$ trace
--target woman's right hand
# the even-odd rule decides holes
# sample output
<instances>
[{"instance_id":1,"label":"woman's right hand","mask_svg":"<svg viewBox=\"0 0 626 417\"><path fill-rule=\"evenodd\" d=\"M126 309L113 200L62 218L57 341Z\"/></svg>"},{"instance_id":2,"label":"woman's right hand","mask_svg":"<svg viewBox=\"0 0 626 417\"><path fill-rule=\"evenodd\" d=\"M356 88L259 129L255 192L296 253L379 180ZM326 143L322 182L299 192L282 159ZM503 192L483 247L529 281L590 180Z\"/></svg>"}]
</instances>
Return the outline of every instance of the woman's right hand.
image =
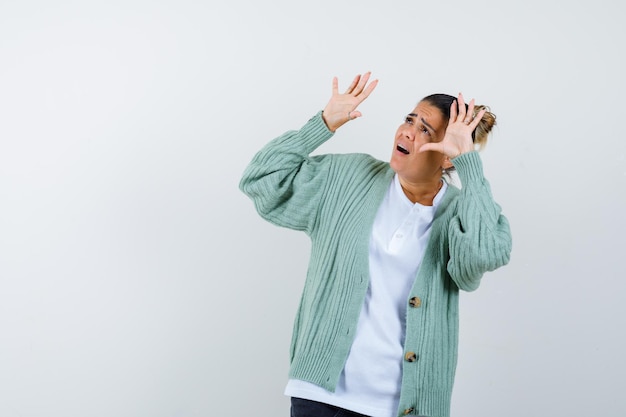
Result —
<instances>
[{"instance_id":1,"label":"woman's right hand","mask_svg":"<svg viewBox=\"0 0 626 417\"><path fill-rule=\"evenodd\" d=\"M379 80L375 80L367 84L372 72L368 72L363 75L357 75L344 94L338 93L338 81L337 77L333 77L332 90L332 95L330 100L324 109L322 115L323 119L330 131L334 132L345 123L358 117L362 116L361 112L355 109L371 94Z\"/></svg>"}]
</instances>

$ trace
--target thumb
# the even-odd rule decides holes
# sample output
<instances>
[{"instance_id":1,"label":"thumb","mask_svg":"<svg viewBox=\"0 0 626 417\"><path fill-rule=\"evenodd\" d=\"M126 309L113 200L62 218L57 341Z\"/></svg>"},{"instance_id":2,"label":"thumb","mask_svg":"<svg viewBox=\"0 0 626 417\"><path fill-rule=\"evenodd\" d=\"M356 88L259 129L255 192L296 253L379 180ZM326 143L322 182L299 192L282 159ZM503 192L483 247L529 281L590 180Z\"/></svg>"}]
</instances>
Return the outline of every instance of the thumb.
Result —
<instances>
[{"instance_id":1,"label":"thumb","mask_svg":"<svg viewBox=\"0 0 626 417\"><path fill-rule=\"evenodd\" d=\"M350 119L355 119L362 116L362 114L361 112L357 110L354 110L350 112L349 111L349 115Z\"/></svg>"},{"instance_id":2,"label":"thumb","mask_svg":"<svg viewBox=\"0 0 626 417\"><path fill-rule=\"evenodd\" d=\"M444 153L444 147L442 143L428 143L423 145L419 148L418 152L434 151L442 153Z\"/></svg>"}]
</instances>

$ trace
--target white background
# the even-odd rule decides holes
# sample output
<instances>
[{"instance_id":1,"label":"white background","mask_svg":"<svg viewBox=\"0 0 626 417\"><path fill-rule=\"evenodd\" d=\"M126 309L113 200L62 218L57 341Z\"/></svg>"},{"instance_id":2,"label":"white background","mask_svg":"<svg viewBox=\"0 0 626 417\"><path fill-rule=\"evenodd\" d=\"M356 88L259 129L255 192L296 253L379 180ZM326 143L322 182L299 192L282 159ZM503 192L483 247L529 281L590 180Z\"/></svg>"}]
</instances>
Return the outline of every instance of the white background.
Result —
<instances>
[{"instance_id":1,"label":"white background","mask_svg":"<svg viewBox=\"0 0 626 417\"><path fill-rule=\"evenodd\" d=\"M261 219L237 187L241 174L254 153L273 137L300 126L326 104L335 74L344 89L355 74L370 70L381 84L361 108L364 117L345 126L319 152L366 152L386 161L397 125L421 97L434 92L462 93L492 107L499 124L482 158L494 194L512 224L514 248L510 265L486 275L480 290L462 296L460 354L452 410L454 417L626 416L626 368L624 247L626 183L624 50L626 31L618 0L508 2L492 0L457 1L190 1L4 1L0 2L0 417L92 417L289 416L288 401L281 393L287 379L289 336L307 265L309 242L303 234L272 226Z\"/></svg>"}]
</instances>

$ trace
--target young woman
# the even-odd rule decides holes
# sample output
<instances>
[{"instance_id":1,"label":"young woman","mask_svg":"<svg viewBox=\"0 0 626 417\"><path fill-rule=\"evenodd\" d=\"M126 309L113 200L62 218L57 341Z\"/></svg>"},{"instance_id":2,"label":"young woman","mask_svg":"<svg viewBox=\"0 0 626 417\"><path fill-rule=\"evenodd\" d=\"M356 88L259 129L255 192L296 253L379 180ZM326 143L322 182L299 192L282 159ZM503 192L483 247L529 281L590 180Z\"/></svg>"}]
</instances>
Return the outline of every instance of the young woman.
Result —
<instances>
[{"instance_id":1,"label":"young woman","mask_svg":"<svg viewBox=\"0 0 626 417\"><path fill-rule=\"evenodd\" d=\"M484 144L496 118L485 106L465 105L463 97L435 94L422 99L397 129L389 164L364 154L309 155L344 124L362 115L357 109L376 87L378 81L369 82L370 72L356 78L344 94L339 94L337 78L333 79L332 96L324 110L312 117L300 130L285 132L257 153L243 175L239 188L252 199L259 214L269 222L308 233L312 243L310 262L292 336L290 376L285 393L292 397L291 417L381 416L421 415L435 417L448 417L457 358L459 290L471 291L477 289L484 274L508 263L512 243L508 222L493 199L475 146ZM462 183L461 190L447 183L444 172L455 168Z\"/></svg>"}]
</instances>

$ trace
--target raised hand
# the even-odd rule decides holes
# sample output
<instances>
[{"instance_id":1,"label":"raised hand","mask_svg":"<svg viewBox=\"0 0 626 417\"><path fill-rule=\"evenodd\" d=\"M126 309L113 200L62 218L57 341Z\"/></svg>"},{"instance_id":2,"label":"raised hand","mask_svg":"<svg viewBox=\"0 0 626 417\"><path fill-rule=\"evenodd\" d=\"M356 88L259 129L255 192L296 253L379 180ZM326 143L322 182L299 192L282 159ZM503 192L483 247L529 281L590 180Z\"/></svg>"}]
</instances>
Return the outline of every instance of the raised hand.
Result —
<instances>
[{"instance_id":1,"label":"raised hand","mask_svg":"<svg viewBox=\"0 0 626 417\"><path fill-rule=\"evenodd\" d=\"M474 99L471 100L466 111L463 95L459 93L458 99L452 103L450 110L450 118L443 139L439 142L430 143L422 145L419 152L430 151L436 151L442 153L451 159L456 157L463 153L469 152L474 150L474 145L472 139L472 132L476 129L486 110L482 109L474 116L474 110L475 104Z\"/></svg>"},{"instance_id":2,"label":"raised hand","mask_svg":"<svg viewBox=\"0 0 626 417\"><path fill-rule=\"evenodd\" d=\"M351 120L362 116L361 112L355 109L371 94L379 80L375 80L367 84L372 72L368 72L363 75L357 75L352 82L344 94L338 93L338 81L337 77L333 77L332 88L332 94L331 98L323 111L323 119L330 131L334 132L345 123Z\"/></svg>"}]
</instances>

